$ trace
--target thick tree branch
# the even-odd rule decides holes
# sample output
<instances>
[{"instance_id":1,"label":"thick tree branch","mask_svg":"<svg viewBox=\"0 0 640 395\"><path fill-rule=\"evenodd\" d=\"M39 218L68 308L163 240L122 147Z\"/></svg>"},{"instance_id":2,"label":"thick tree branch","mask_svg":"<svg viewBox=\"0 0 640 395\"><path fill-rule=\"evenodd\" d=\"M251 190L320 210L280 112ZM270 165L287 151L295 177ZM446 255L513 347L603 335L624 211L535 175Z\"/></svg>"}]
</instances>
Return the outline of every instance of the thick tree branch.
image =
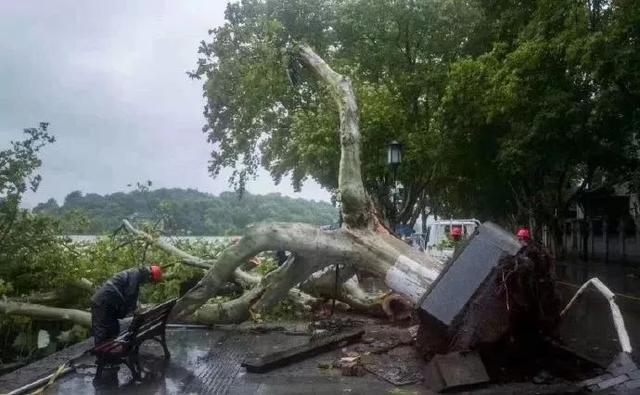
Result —
<instances>
[{"instance_id":1,"label":"thick tree branch","mask_svg":"<svg viewBox=\"0 0 640 395\"><path fill-rule=\"evenodd\" d=\"M248 258L262 251L266 251L282 249L295 252L296 259L289 265L284 265L272 273L260 283L265 287L265 300L257 304L257 307L265 308L271 305L284 290L294 286L324 267L338 263L346 263L383 278L390 288L406 297L411 303L415 303L437 276L442 267L441 263L412 249L405 243L392 236L369 232L352 232L346 229L331 231L322 230L312 225L302 224L280 223L282 224L262 224L249 228L245 236L236 244L227 248L199 283L179 300L174 310L175 317L182 318L194 313L232 276L237 267Z\"/></svg>"},{"instance_id":2,"label":"thick tree branch","mask_svg":"<svg viewBox=\"0 0 640 395\"><path fill-rule=\"evenodd\" d=\"M341 155L339 171L339 187L344 227L334 231L322 230L312 225L287 223L275 224L262 224L248 228L244 237L235 244L224 250L199 283L178 301L173 311L174 318L180 319L195 314L202 317L199 309L206 309L206 303L234 273L243 262L263 251L287 250L296 256L261 280L260 284L234 302L250 311L268 308L281 299L292 288L316 272L330 265L343 264L381 277L390 288L404 297L408 305L415 305L442 270L442 264L424 254L420 254L379 226L373 206L365 192L361 172L359 118L355 96L349 79L335 72L309 46L301 45L296 48L296 54L302 63L312 71L320 82L326 85L339 108ZM370 306L372 301L351 284L341 288L352 292L352 299L364 306Z\"/></svg>"},{"instance_id":3,"label":"thick tree branch","mask_svg":"<svg viewBox=\"0 0 640 395\"><path fill-rule=\"evenodd\" d=\"M283 294L271 295L276 292L273 289L276 285L273 279L263 283L264 278L245 272L237 266L233 272L233 279L243 287L251 290L238 298L229 302L214 304L206 304L196 316L188 319L200 323L241 322L248 317L249 312L241 309L251 307L265 292L269 291L261 301L260 308L270 307L284 297L288 297L293 303L305 309L318 303L317 299L297 289L292 289L296 284L288 285L280 281L277 285ZM132 226L127 220L123 220L124 227L130 232L164 251L177 256L181 259L183 264L199 268L210 268L215 264L216 260L204 260L188 253L166 242ZM266 288L270 283L275 285L270 285L268 290ZM276 300L272 303L266 300Z\"/></svg>"},{"instance_id":4,"label":"thick tree branch","mask_svg":"<svg viewBox=\"0 0 640 395\"><path fill-rule=\"evenodd\" d=\"M339 188L342 207L342 212L345 225L351 228L372 228L371 204L366 194L363 183L361 173L360 142L359 119L358 108L350 79L336 72L319 56L307 45L298 45L298 54L303 64L307 66L316 76L318 80L328 87L332 97L338 106L340 119L340 125L339 129L341 146L341 155L339 169Z\"/></svg>"},{"instance_id":5,"label":"thick tree branch","mask_svg":"<svg viewBox=\"0 0 640 395\"><path fill-rule=\"evenodd\" d=\"M35 319L58 321L68 321L86 327L91 327L91 315L89 312L75 309L71 309L51 307L37 304L12 302L6 301L0 301L0 313L8 315L15 315L28 316Z\"/></svg>"},{"instance_id":6,"label":"thick tree branch","mask_svg":"<svg viewBox=\"0 0 640 395\"><path fill-rule=\"evenodd\" d=\"M78 299L91 294L94 290L94 285L88 280L84 278L79 280L68 282L54 291L42 293L36 293L8 299L10 301L20 303L29 303L42 304L52 306L63 306L77 303Z\"/></svg>"}]
</instances>

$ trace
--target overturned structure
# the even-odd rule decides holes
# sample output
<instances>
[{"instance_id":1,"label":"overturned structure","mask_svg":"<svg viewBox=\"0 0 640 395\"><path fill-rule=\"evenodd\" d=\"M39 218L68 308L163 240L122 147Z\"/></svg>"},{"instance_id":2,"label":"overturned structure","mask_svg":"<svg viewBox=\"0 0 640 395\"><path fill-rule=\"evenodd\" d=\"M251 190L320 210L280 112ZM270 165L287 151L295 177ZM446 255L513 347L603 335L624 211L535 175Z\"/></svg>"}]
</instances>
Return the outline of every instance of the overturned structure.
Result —
<instances>
[{"instance_id":1,"label":"overturned structure","mask_svg":"<svg viewBox=\"0 0 640 395\"><path fill-rule=\"evenodd\" d=\"M525 336L533 332L550 332L559 318L559 300L555 292L553 259L534 243L524 246L509 233L492 223L485 223L445 267L439 277L421 299L418 309L420 324L418 344L426 356L451 351L461 351L476 349L485 344L495 343L506 336Z\"/></svg>"},{"instance_id":2,"label":"overturned structure","mask_svg":"<svg viewBox=\"0 0 640 395\"><path fill-rule=\"evenodd\" d=\"M454 390L488 382L513 382L532 381L542 383L560 377L579 389L597 391L614 387L621 390L640 388L640 372L631 358L631 347L622 316L611 291L598 279L593 279L584 284L563 310L557 290L554 259L543 247L535 243L524 244L495 224L485 222L445 266L439 276L421 299L417 311L419 328L416 345L429 363L424 372L425 384L435 390ZM559 323L590 284L610 303L610 320L616 332L620 350L616 358L607 365L603 365L565 346L558 336Z\"/></svg>"}]
</instances>

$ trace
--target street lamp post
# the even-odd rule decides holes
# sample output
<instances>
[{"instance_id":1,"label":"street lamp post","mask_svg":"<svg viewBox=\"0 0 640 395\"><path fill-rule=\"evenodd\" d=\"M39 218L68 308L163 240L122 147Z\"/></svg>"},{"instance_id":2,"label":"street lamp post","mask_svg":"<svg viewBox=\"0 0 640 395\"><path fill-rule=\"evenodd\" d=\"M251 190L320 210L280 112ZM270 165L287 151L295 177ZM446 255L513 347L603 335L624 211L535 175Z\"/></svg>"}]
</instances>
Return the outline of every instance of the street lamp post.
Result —
<instances>
[{"instance_id":1,"label":"street lamp post","mask_svg":"<svg viewBox=\"0 0 640 395\"><path fill-rule=\"evenodd\" d=\"M390 168L392 172L393 178L393 186L392 195L394 211L395 211L397 211L397 195L398 191L397 180L397 170L402 160L402 144L394 140L389 143L387 151L387 164ZM392 224L392 228L395 233L395 224L396 223ZM394 223L395 221L395 214L397 213L394 212Z\"/></svg>"}]
</instances>

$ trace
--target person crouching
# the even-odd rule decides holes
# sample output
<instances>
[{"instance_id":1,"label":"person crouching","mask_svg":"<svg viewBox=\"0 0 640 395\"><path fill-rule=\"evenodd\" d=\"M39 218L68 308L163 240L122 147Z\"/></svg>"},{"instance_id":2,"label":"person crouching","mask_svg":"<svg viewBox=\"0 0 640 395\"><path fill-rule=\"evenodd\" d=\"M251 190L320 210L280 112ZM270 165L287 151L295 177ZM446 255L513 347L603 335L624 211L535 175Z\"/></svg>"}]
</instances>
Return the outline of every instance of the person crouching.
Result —
<instances>
[{"instance_id":1,"label":"person crouching","mask_svg":"<svg viewBox=\"0 0 640 395\"><path fill-rule=\"evenodd\" d=\"M133 268L117 273L103 284L94 294L91 299L92 331L95 346L99 345L118 336L120 329L118 319L122 319L136 310L140 285L150 282L157 283L162 280L162 269L158 266L154 265L149 267Z\"/></svg>"}]
</instances>

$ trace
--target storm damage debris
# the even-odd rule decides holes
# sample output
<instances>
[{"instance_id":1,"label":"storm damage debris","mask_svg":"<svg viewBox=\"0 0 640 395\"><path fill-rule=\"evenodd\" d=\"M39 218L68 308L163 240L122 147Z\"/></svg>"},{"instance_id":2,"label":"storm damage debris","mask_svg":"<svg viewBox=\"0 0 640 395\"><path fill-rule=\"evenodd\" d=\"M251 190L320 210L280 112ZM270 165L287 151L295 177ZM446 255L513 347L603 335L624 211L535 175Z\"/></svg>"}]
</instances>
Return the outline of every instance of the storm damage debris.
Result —
<instances>
[{"instance_id":1,"label":"storm damage debris","mask_svg":"<svg viewBox=\"0 0 640 395\"><path fill-rule=\"evenodd\" d=\"M275 368L284 366L341 346L357 341L361 338L365 331L360 329L348 331L340 334L310 340L308 343L287 349L267 354L257 358L250 358L243 361L241 365L246 368L248 372L257 373L261 373L266 372Z\"/></svg>"},{"instance_id":2,"label":"storm damage debris","mask_svg":"<svg viewBox=\"0 0 640 395\"><path fill-rule=\"evenodd\" d=\"M367 371L380 378L394 385L399 386L411 384L419 382L422 378L420 371L423 365L422 359L414 345L415 337L415 327L403 327L381 323L369 322L367 326L367 333L359 343L343 348L339 357L333 362L332 367L339 369L343 376L361 375Z\"/></svg>"},{"instance_id":3,"label":"storm damage debris","mask_svg":"<svg viewBox=\"0 0 640 395\"><path fill-rule=\"evenodd\" d=\"M618 338L621 348L624 353L631 353L632 349L628 333L624 324L624 320L620 309L615 301L615 294L597 278L592 278L581 286L560 314L562 318L576 302L580 296L584 293L588 286L592 285L608 302L614 326L616 330Z\"/></svg>"},{"instance_id":4,"label":"storm damage debris","mask_svg":"<svg viewBox=\"0 0 640 395\"><path fill-rule=\"evenodd\" d=\"M548 382L567 382L554 373L564 369L551 369L554 360L563 361L556 364L582 365L574 355L566 355L547 341L552 338L560 318L560 300L556 291L554 259L543 247L535 243L521 243L509 232L492 223L484 223L472 237L458 250L420 301L417 316L420 324L416 344L422 355L430 363L424 371L425 385L436 391L470 387L490 380L494 383L508 383L527 382L544 385ZM590 376L577 368L580 372L578 381Z\"/></svg>"},{"instance_id":5,"label":"storm damage debris","mask_svg":"<svg viewBox=\"0 0 640 395\"><path fill-rule=\"evenodd\" d=\"M379 354L372 353L368 355L363 355L362 360L362 364L366 370L394 385L400 386L417 383L423 378L420 372L422 364L419 363L420 359L415 348L410 346L399 346L387 352Z\"/></svg>"},{"instance_id":6,"label":"storm damage debris","mask_svg":"<svg viewBox=\"0 0 640 395\"><path fill-rule=\"evenodd\" d=\"M422 299L418 311L420 325L417 344L426 357L456 351L473 350L482 345L495 343L507 336L528 336L530 332L549 331L555 326L559 316L559 301L555 292L555 274L553 259L540 247L535 244L523 245L511 234L494 224L487 222L480 226L478 231L445 267L430 289Z\"/></svg>"},{"instance_id":7,"label":"storm damage debris","mask_svg":"<svg viewBox=\"0 0 640 395\"><path fill-rule=\"evenodd\" d=\"M562 311L556 288L554 259L543 247L535 243L521 243L511 234L490 222L479 226L478 231L456 254L446 265L431 287L421 299L417 314L420 323L416 345L429 364L423 372L426 386L435 391L457 390L484 383L530 383L541 387L559 385L576 391L627 390L640 389L640 371L630 357L631 347L621 312L614 300L614 294L598 279L593 279L584 284ZM609 303L612 324L615 328L622 351L604 372L586 358L564 346L555 338L558 324L588 286L593 286Z\"/></svg>"},{"instance_id":8,"label":"storm damage debris","mask_svg":"<svg viewBox=\"0 0 640 395\"><path fill-rule=\"evenodd\" d=\"M640 389L640 370L632 360L629 354L625 352L621 352L607 368L606 372L601 375L585 380L580 383L583 388L590 391L600 391L609 389L624 390L636 390Z\"/></svg>"},{"instance_id":9,"label":"storm damage debris","mask_svg":"<svg viewBox=\"0 0 640 395\"><path fill-rule=\"evenodd\" d=\"M340 369L342 376L365 376L366 372L362 364L360 355L356 354L349 356L343 357L338 360L336 364L336 368Z\"/></svg>"},{"instance_id":10,"label":"storm damage debris","mask_svg":"<svg viewBox=\"0 0 640 395\"><path fill-rule=\"evenodd\" d=\"M594 277L582 285L560 314L562 318L579 299L579 298L589 286L593 286L607 301L611 312L611 318L617 334L621 350L607 368L606 373L581 382L583 388L592 391L599 391L613 388L617 390L640 390L640 370L631 358L632 349L628 333L620 310L615 300L615 294L598 279Z\"/></svg>"}]
</instances>

